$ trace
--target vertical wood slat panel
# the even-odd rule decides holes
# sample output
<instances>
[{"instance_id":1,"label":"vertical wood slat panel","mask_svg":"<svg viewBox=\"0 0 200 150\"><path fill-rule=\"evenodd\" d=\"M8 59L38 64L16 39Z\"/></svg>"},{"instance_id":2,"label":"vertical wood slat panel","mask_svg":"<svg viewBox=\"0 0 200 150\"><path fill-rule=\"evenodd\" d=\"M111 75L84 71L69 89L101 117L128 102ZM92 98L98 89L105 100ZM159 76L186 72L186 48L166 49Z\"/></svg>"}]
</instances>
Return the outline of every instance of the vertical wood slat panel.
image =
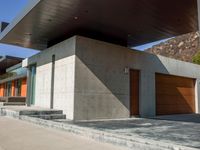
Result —
<instances>
[{"instance_id":1,"label":"vertical wood slat panel","mask_svg":"<svg viewBox=\"0 0 200 150\"><path fill-rule=\"evenodd\" d=\"M188 78L176 76L160 74L156 74L156 114L159 115L163 115L180 114L195 113L195 79Z\"/></svg>"}]
</instances>

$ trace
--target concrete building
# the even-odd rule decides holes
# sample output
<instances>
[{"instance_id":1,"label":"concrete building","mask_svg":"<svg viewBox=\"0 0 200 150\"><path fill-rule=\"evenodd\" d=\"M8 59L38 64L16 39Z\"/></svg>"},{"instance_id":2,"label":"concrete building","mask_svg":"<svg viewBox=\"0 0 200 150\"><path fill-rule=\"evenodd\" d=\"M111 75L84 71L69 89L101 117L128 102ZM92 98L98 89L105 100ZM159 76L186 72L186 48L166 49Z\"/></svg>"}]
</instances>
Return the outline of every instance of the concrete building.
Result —
<instances>
[{"instance_id":1,"label":"concrete building","mask_svg":"<svg viewBox=\"0 0 200 150\"><path fill-rule=\"evenodd\" d=\"M133 116L150 117L157 115L175 114L184 113L199 113L199 98L198 94L199 88L200 70L200 66L160 56L152 55L147 53L129 49L125 47L91 39L79 36L74 37L57 44L34 56L25 61L23 65L35 71L29 73L29 85L35 82L34 89L29 89L29 96L30 104L36 106L59 109L63 110L68 119L79 120L101 119L128 118ZM34 94L34 99L31 98L33 92ZM35 81L32 81L32 76Z\"/></svg>"},{"instance_id":2,"label":"concrete building","mask_svg":"<svg viewBox=\"0 0 200 150\"><path fill-rule=\"evenodd\" d=\"M129 49L135 46L165 38L167 38L198 30L198 5L197 0L182 0L181 5L179 0L165 0L145 1L129 0L125 1L118 0L100 1L86 0L70 0L66 1L62 0L33 0L16 19L5 28L0 35L0 41L2 42L41 50L41 53L23 61L23 67L28 67L28 89L27 102L29 106L38 106L48 108L63 110L66 115L67 119L78 120L128 118L133 116L150 117L157 115L188 113L199 113L199 92L200 66L188 63Z\"/></svg>"}]
</instances>

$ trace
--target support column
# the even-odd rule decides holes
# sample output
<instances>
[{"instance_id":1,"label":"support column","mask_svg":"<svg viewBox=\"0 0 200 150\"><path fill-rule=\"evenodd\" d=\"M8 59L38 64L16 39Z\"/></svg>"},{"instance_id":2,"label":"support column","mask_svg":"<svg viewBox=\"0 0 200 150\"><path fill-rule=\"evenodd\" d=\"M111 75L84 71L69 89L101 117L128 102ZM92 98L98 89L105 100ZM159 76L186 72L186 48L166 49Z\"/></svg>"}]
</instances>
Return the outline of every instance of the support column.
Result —
<instances>
[{"instance_id":1,"label":"support column","mask_svg":"<svg viewBox=\"0 0 200 150\"><path fill-rule=\"evenodd\" d=\"M198 79L196 80L195 91L195 105L196 113L200 113L200 79Z\"/></svg>"},{"instance_id":2,"label":"support column","mask_svg":"<svg viewBox=\"0 0 200 150\"><path fill-rule=\"evenodd\" d=\"M54 85L55 71L55 55L53 55L52 58L52 67L51 80L51 89L50 102L50 109L53 109L54 103Z\"/></svg>"},{"instance_id":3,"label":"support column","mask_svg":"<svg viewBox=\"0 0 200 150\"><path fill-rule=\"evenodd\" d=\"M31 93L31 81L30 76L31 70L30 72L30 67L28 67L27 70L27 93L26 100L27 106L31 106L31 99L30 101Z\"/></svg>"},{"instance_id":4,"label":"support column","mask_svg":"<svg viewBox=\"0 0 200 150\"><path fill-rule=\"evenodd\" d=\"M196 113L200 113L200 79L198 79L196 80L195 91L195 105ZM197 4L198 18L198 29L200 35L200 0L197 0ZM200 40L199 42L199 45L198 45L200 49Z\"/></svg>"}]
</instances>

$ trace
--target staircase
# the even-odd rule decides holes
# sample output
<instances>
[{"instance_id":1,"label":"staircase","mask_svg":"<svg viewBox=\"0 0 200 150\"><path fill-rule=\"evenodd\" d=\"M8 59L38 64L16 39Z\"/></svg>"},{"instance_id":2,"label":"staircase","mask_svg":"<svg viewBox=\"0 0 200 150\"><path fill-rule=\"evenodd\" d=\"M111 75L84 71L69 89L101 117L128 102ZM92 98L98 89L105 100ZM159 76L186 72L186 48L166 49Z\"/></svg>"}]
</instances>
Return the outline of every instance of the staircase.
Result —
<instances>
[{"instance_id":1,"label":"staircase","mask_svg":"<svg viewBox=\"0 0 200 150\"><path fill-rule=\"evenodd\" d=\"M26 97L21 97L13 96L11 97L0 97L0 106L25 106L26 104Z\"/></svg>"},{"instance_id":2,"label":"staircase","mask_svg":"<svg viewBox=\"0 0 200 150\"><path fill-rule=\"evenodd\" d=\"M0 102L0 106L25 106L26 104L27 103L21 102Z\"/></svg>"},{"instance_id":3,"label":"staircase","mask_svg":"<svg viewBox=\"0 0 200 150\"><path fill-rule=\"evenodd\" d=\"M66 115L64 115L62 110L27 110L29 111L25 110L23 110L19 112L19 115L22 115L31 117L38 118L46 120L53 120L62 119L66 119Z\"/></svg>"}]
</instances>

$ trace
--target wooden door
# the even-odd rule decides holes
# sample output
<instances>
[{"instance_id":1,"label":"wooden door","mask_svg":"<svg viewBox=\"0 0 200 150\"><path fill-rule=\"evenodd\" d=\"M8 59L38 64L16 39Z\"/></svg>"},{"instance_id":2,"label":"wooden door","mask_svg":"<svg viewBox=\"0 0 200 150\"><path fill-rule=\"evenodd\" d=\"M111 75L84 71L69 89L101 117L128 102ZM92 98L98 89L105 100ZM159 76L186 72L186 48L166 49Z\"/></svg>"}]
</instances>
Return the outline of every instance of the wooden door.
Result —
<instances>
[{"instance_id":1,"label":"wooden door","mask_svg":"<svg viewBox=\"0 0 200 150\"><path fill-rule=\"evenodd\" d=\"M130 115L133 116L138 116L139 114L139 79L140 71L138 70L130 70Z\"/></svg>"}]
</instances>

